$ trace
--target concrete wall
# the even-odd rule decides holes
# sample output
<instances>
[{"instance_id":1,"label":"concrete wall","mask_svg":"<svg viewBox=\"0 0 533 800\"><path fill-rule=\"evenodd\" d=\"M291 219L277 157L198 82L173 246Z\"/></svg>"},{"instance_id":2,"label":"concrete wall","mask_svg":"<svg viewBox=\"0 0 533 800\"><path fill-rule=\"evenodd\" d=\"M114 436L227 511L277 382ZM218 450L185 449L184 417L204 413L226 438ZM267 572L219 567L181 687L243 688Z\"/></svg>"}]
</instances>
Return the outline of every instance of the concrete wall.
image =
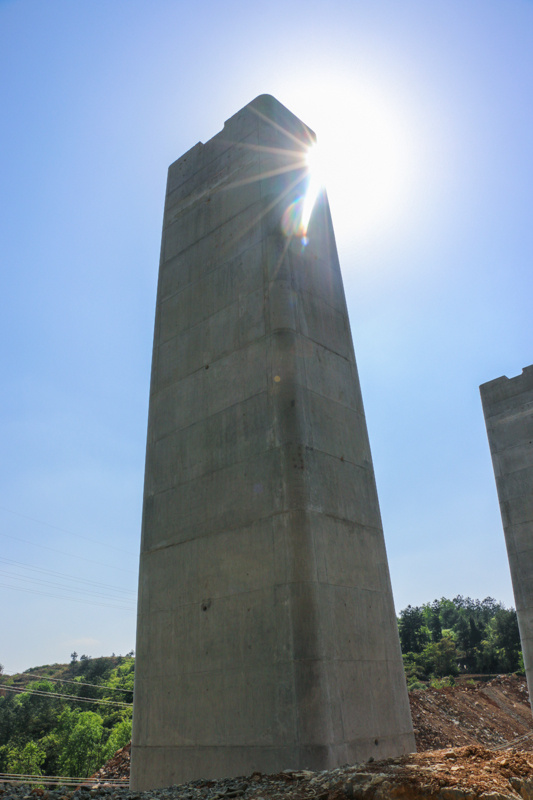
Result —
<instances>
[{"instance_id":1,"label":"concrete wall","mask_svg":"<svg viewBox=\"0 0 533 800\"><path fill-rule=\"evenodd\" d=\"M522 374L512 379L502 377L484 384L480 388L487 431L497 487L508 555L530 697L533 697L533 365L523 369Z\"/></svg>"},{"instance_id":2,"label":"concrete wall","mask_svg":"<svg viewBox=\"0 0 533 800\"><path fill-rule=\"evenodd\" d=\"M415 749L374 476L341 277L327 201L322 195L311 220L308 246L283 235L279 224L284 211L304 190L306 178L303 154L314 135L273 98L262 95L230 119L216 137L193 148L169 168L154 338L141 553L131 785L139 790L195 779L306 767L320 769L363 759L400 754Z\"/></svg>"}]
</instances>

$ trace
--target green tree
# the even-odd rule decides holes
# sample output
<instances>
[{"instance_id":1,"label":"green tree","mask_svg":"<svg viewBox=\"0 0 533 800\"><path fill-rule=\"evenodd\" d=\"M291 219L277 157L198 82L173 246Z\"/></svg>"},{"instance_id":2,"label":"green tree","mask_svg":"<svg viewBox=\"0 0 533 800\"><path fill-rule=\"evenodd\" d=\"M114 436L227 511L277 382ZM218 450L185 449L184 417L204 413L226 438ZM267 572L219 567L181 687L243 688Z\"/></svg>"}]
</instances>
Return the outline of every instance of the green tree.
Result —
<instances>
[{"instance_id":1,"label":"green tree","mask_svg":"<svg viewBox=\"0 0 533 800\"><path fill-rule=\"evenodd\" d=\"M102 718L97 714L91 711L81 712L77 711L65 711L62 715L62 744L60 760L60 767L62 774L77 777L87 777L101 765L102 757L102 741L103 727Z\"/></svg>"},{"instance_id":2,"label":"green tree","mask_svg":"<svg viewBox=\"0 0 533 800\"><path fill-rule=\"evenodd\" d=\"M429 604L424 605L424 616L427 627L431 635L431 642L439 642L442 637L442 625L440 615L440 602L436 600Z\"/></svg>"},{"instance_id":3,"label":"green tree","mask_svg":"<svg viewBox=\"0 0 533 800\"><path fill-rule=\"evenodd\" d=\"M46 751L33 741L29 741L22 747L17 747L15 744L8 748L7 757L7 768L10 773L30 775L42 775L41 768L46 758Z\"/></svg>"},{"instance_id":4,"label":"green tree","mask_svg":"<svg viewBox=\"0 0 533 800\"><path fill-rule=\"evenodd\" d=\"M47 693L54 693L55 689L51 681L37 680L28 684L25 691L15 696L13 704L13 715L9 721L12 725L8 743L15 741L37 741L51 729L55 726L61 709L61 701L57 698L44 696L33 692Z\"/></svg>"},{"instance_id":5,"label":"green tree","mask_svg":"<svg viewBox=\"0 0 533 800\"><path fill-rule=\"evenodd\" d=\"M131 741L132 727L132 723L130 719L124 719L112 729L103 751L103 757L105 761L112 757L118 750L126 745Z\"/></svg>"},{"instance_id":6,"label":"green tree","mask_svg":"<svg viewBox=\"0 0 533 800\"><path fill-rule=\"evenodd\" d=\"M440 678L458 674L458 668L457 663L458 655L455 641L452 636L446 635L438 642L432 642L425 647L421 657L422 662L426 665L426 674Z\"/></svg>"},{"instance_id":7,"label":"green tree","mask_svg":"<svg viewBox=\"0 0 533 800\"><path fill-rule=\"evenodd\" d=\"M421 661L421 655L419 654L408 653L403 655L403 662L406 680L409 691L416 689L425 688L421 682L427 677L425 667Z\"/></svg>"},{"instance_id":8,"label":"green tree","mask_svg":"<svg viewBox=\"0 0 533 800\"><path fill-rule=\"evenodd\" d=\"M516 671L521 665L520 640L515 609L507 609L489 596L482 601L459 595L452 600L442 598L417 608L409 606L401 612L398 622L403 655L408 657L409 670L411 679L417 674L440 676L448 663L452 676L459 665L462 671L489 673Z\"/></svg>"},{"instance_id":9,"label":"green tree","mask_svg":"<svg viewBox=\"0 0 533 800\"><path fill-rule=\"evenodd\" d=\"M424 612L422 608L418 607L409 606L401 612L398 624L401 646L403 654L410 653L421 653L429 638L428 630L425 621Z\"/></svg>"},{"instance_id":10,"label":"green tree","mask_svg":"<svg viewBox=\"0 0 533 800\"><path fill-rule=\"evenodd\" d=\"M502 665L506 671L516 671L519 667L519 656L521 644L516 611L512 609L499 608L493 617L496 634L497 647L505 654L502 660Z\"/></svg>"},{"instance_id":11,"label":"green tree","mask_svg":"<svg viewBox=\"0 0 533 800\"><path fill-rule=\"evenodd\" d=\"M440 615L443 627L449 629L453 629L459 617L459 611L454 601L442 597L439 602L440 608Z\"/></svg>"},{"instance_id":12,"label":"green tree","mask_svg":"<svg viewBox=\"0 0 533 800\"><path fill-rule=\"evenodd\" d=\"M479 656L479 663L483 670L489 672L509 672L518 670L520 666L520 639L515 609L507 609L500 607L486 626L485 635L482 641Z\"/></svg>"}]
</instances>

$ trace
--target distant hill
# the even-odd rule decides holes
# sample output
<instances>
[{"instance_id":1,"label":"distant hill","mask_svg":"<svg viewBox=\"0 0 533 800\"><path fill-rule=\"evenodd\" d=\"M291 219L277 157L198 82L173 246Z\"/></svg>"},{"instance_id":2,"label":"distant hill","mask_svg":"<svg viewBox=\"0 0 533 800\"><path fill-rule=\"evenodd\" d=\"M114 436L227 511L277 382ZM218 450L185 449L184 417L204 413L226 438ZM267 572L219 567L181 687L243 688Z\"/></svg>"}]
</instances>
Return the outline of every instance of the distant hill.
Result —
<instances>
[{"instance_id":1,"label":"distant hill","mask_svg":"<svg viewBox=\"0 0 533 800\"><path fill-rule=\"evenodd\" d=\"M133 655L92 658L73 653L71 662L67 664L42 665L12 676L0 675L0 772L7 773L87 777L98 769L119 749L130 741L135 659Z\"/></svg>"}]
</instances>

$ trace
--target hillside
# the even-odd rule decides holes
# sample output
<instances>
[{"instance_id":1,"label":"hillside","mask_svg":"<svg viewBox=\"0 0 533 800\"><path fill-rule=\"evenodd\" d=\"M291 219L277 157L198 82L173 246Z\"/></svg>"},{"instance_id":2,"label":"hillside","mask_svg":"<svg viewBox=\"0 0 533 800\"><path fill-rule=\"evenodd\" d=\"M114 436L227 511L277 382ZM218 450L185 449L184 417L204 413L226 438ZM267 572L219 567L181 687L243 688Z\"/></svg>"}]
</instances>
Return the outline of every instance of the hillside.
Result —
<instances>
[{"instance_id":1,"label":"hillside","mask_svg":"<svg viewBox=\"0 0 533 800\"><path fill-rule=\"evenodd\" d=\"M84 656L78 659L74 653L70 664L57 664L35 667L21 674L0 676L0 773L86 777L108 760L111 755L131 739L131 722L134 670L134 657L91 658Z\"/></svg>"},{"instance_id":2,"label":"hillside","mask_svg":"<svg viewBox=\"0 0 533 800\"><path fill-rule=\"evenodd\" d=\"M473 686L463 682L451 688L416 690L409 693L412 717L418 751L470 745L479 745L490 748L501 747L520 739L520 748L533 750L533 720L525 678L514 675L502 675L488 681L476 681Z\"/></svg>"}]
</instances>

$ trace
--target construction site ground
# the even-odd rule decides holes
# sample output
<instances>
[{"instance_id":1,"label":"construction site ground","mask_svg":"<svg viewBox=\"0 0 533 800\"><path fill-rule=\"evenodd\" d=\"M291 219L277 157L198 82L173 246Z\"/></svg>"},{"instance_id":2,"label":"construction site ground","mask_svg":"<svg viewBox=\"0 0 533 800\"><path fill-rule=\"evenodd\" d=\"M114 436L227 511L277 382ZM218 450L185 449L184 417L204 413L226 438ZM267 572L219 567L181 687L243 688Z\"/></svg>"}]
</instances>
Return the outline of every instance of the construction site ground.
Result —
<instances>
[{"instance_id":1,"label":"construction site ground","mask_svg":"<svg viewBox=\"0 0 533 800\"><path fill-rule=\"evenodd\" d=\"M410 693L411 708L418 753L400 757L345 766L321 772L288 770L274 775L255 774L215 781L203 780L141 793L131 793L125 788L106 786L106 782L129 778L130 746L123 748L95 775L91 790L92 797L110 795L115 798L172 798L176 800L222 800L227 797L248 800L387 800L394 798L401 800L514 800L533 800L533 723L525 679L515 676L499 676L488 681L462 682L451 688L428 688ZM6 796L23 797L22 790L12 791Z\"/></svg>"},{"instance_id":2,"label":"construction site ground","mask_svg":"<svg viewBox=\"0 0 533 800\"><path fill-rule=\"evenodd\" d=\"M525 678L512 675L502 675L488 681L468 679L459 680L453 688L427 689L410 692L410 705L418 752L473 744L491 748L508 745L513 741L517 746L521 737L525 737L521 743L522 748L533 749L533 740L528 739L533 732L533 721Z\"/></svg>"}]
</instances>

